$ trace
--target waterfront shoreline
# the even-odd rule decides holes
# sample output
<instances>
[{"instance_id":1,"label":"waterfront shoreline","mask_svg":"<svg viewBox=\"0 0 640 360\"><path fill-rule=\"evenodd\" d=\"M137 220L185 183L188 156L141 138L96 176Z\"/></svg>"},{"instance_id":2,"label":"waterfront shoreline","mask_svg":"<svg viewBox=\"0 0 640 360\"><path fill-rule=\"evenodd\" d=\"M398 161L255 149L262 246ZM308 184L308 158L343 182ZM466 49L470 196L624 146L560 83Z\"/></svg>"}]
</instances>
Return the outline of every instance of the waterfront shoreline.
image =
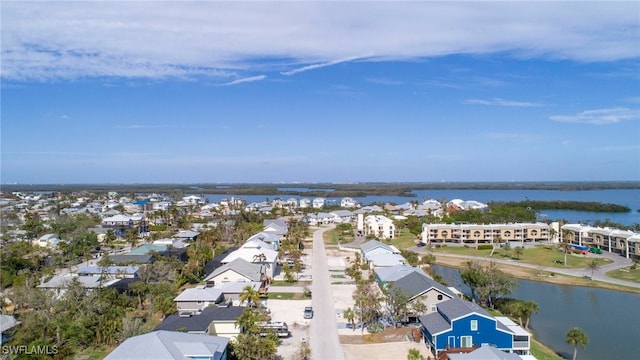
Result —
<instances>
[{"instance_id":1,"label":"waterfront shoreline","mask_svg":"<svg viewBox=\"0 0 640 360\"><path fill-rule=\"evenodd\" d=\"M498 262L496 262L499 268L517 278L522 279L540 282L552 283L557 285L576 286L592 287L638 294L640 294L640 288L635 288L617 284L595 280L591 280L575 276L566 275L551 271L546 270L539 270L513 265L509 265ZM453 268L460 270L463 269L465 263L471 259L468 258L456 257L435 253L431 253L437 257L434 264ZM487 264L493 260L482 258L476 258L476 260L484 264Z\"/></svg>"}]
</instances>

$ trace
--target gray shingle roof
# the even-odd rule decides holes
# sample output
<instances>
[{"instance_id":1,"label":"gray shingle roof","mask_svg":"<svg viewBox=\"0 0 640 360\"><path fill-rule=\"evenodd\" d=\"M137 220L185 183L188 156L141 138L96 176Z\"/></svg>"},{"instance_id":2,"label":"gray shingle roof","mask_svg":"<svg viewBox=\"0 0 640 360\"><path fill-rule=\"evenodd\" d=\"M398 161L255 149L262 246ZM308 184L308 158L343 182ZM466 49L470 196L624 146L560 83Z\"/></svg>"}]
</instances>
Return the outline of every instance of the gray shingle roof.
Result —
<instances>
[{"instance_id":1,"label":"gray shingle roof","mask_svg":"<svg viewBox=\"0 0 640 360\"><path fill-rule=\"evenodd\" d=\"M107 360L144 360L148 359L163 360L185 359L189 356L213 356L213 360L220 360L225 352L229 341L227 338L208 335L192 334L162 330L132 337L126 340L105 358Z\"/></svg>"},{"instance_id":2,"label":"gray shingle roof","mask_svg":"<svg viewBox=\"0 0 640 360\"><path fill-rule=\"evenodd\" d=\"M444 330L450 328L450 321L463 317L472 313L476 313L491 319L496 319L477 304L454 297L455 298L442 302L437 305L438 312L427 315L420 318L420 321L431 334L443 331L441 327L443 323L437 317L441 318L448 326ZM496 328L502 331L513 334L505 325L496 320ZM434 327L433 332L427 325Z\"/></svg>"},{"instance_id":3,"label":"gray shingle roof","mask_svg":"<svg viewBox=\"0 0 640 360\"><path fill-rule=\"evenodd\" d=\"M412 272L394 282L389 286L391 287L399 289L409 296L409 300L423 293L432 288L436 289L442 293L452 298L456 297L447 287L435 281L429 277L418 272Z\"/></svg>"},{"instance_id":4,"label":"gray shingle roof","mask_svg":"<svg viewBox=\"0 0 640 360\"><path fill-rule=\"evenodd\" d=\"M419 320L423 327L431 334L437 334L450 329L451 327L449 323L444 319L440 313L436 312L426 315L420 317Z\"/></svg>"},{"instance_id":5,"label":"gray shingle roof","mask_svg":"<svg viewBox=\"0 0 640 360\"><path fill-rule=\"evenodd\" d=\"M236 259L215 269L214 271L205 278L205 282L213 278L226 271L230 270L234 271L251 280L252 281L261 281L260 265L258 264L251 263L241 258L236 258Z\"/></svg>"},{"instance_id":6,"label":"gray shingle roof","mask_svg":"<svg viewBox=\"0 0 640 360\"><path fill-rule=\"evenodd\" d=\"M360 250L361 248L362 252L366 254L368 252L378 247L380 247L392 253L393 253L393 249L392 249L387 245L376 240L370 240L360 245Z\"/></svg>"}]
</instances>

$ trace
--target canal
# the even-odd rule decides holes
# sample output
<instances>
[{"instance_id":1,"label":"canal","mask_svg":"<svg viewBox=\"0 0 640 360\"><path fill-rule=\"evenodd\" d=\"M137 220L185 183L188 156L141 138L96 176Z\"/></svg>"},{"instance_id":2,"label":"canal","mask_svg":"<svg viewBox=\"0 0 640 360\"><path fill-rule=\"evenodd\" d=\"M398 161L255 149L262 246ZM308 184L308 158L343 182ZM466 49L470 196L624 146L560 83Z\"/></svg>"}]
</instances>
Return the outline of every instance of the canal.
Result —
<instances>
[{"instance_id":1,"label":"canal","mask_svg":"<svg viewBox=\"0 0 640 360\"><path fill-rule=\"evenodd\" d=\"M532 316L530 327L535 334L535 338L566 358L571 358L573 347L567 344L565 340L566 332L573 327L581 327L589 337L589 341L585 349L578 349L578 360L627 359L640 359L640 295L603 289L561 285L525 280L518 280L519 285L509 297L536 302L541 310ZM470 293L468 288L461 280L458 270L436 265L433 269L446 280L449 286L454 286L466 294Z\"/></svg>"}]
</instances>

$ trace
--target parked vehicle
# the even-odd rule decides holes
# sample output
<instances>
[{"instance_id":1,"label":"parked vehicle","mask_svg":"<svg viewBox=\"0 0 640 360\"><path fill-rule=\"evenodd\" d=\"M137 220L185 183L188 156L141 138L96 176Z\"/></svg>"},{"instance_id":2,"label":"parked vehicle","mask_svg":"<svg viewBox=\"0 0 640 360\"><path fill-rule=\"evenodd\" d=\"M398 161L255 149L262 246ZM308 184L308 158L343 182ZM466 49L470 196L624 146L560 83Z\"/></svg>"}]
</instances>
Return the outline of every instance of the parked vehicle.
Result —
<instances>
[{"instance_id":1,"label":"parked vehicle","mask_svg":"<svg viewBox=\"0 0 640 360\"><path fill-rule=\"evenodd\" d=\"M286 322L270 322L261 326L259 335L263 337L268 335L270 332L275 333L279 337L289 337L290 333L288 329L288 326Z\"/></svg>"},{"instance_id":2,"label":"parked vehicle","mask_svg":"<svg viewBox=\"0 0 640 360\"><path fill-rule=\"evenodd\" d=\"M598 254L602 254L602 249L601 249L597 247L591 247L589 250L590 253Z\"/></svg>"},{"instance_id":3,"label":"parked vehicle","mask_svg":"<svg viewBox=\"0 0 640 360\"><path fill-rule=\"evenodd\" d=\"M305 307L304 312L304 318L307 319L312 319L314 314L313 308L311 307Z\"/></svg>"}]
</instances>

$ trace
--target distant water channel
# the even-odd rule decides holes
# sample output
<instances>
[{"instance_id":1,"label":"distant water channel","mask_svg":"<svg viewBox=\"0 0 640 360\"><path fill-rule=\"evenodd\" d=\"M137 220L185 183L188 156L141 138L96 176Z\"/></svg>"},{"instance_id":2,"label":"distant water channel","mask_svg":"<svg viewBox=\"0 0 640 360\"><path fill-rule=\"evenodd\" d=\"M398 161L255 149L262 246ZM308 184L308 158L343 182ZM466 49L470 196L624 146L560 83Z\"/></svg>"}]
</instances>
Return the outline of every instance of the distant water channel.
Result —
<instances>
[{"instance_id":1,"label":"distant water channel","mask_svg":"<svg viewBox=\"0 0 640 360\"><path fill-rule=\"evenodd\" d=\"M387 196L376 196L354 197L355 200L365 205L369 205L373 203L389 203L402 204L413 200L422 201L429 199L441 200L445 199L449 201L453 199L474 200L486 203L494 201L506 202L513 201L533 200L552 201L557 200L610 203L628 206L632 211L625 213L599 213L579 211L557 210L541 211L551 220L564 220L575 223L591 223L596 220L607 220L626 225L640 224L640 197L640 190L634 189L617 189L570 191L548 190L414 190L415 197ZM307 192L310 188L280 188L282 193L274 195L236 195L235 197L245 199L248 203L265 201L267 199L281 198L285 200L292 197L299 199L305 196L291 195L287 193L292 191ZM234 195L222 194L207 194L203 195L211 202L218 202L223 199L232 197ZM339 204L342 198L326 197L328 203ZM334 189L322 189L330 192Z\"/></svg>"},{"instance_id":2,"label":"distant water channel","mask_svg":"<svg viewBox=\"0 0 640 360\"><path fill-rule=\"evenodd\" d=\"M578 360L593 360L614 359L625 360L640 359L640 295L609 290L574 286L566 286L526 280L518 280L519 286L509 297L534 301L540 306L540 311L532 316L530 327L539 341L550 347L566 358L571 358L573 347L566 343L565 338L567 331L572 327L581 327L589 337L589 342L584 350L579 347ZM469 289L462 281L456 269L435 265L433 269L448 281L449 286L454 286L468 295Z\"/></svg>"}]
</instances>

